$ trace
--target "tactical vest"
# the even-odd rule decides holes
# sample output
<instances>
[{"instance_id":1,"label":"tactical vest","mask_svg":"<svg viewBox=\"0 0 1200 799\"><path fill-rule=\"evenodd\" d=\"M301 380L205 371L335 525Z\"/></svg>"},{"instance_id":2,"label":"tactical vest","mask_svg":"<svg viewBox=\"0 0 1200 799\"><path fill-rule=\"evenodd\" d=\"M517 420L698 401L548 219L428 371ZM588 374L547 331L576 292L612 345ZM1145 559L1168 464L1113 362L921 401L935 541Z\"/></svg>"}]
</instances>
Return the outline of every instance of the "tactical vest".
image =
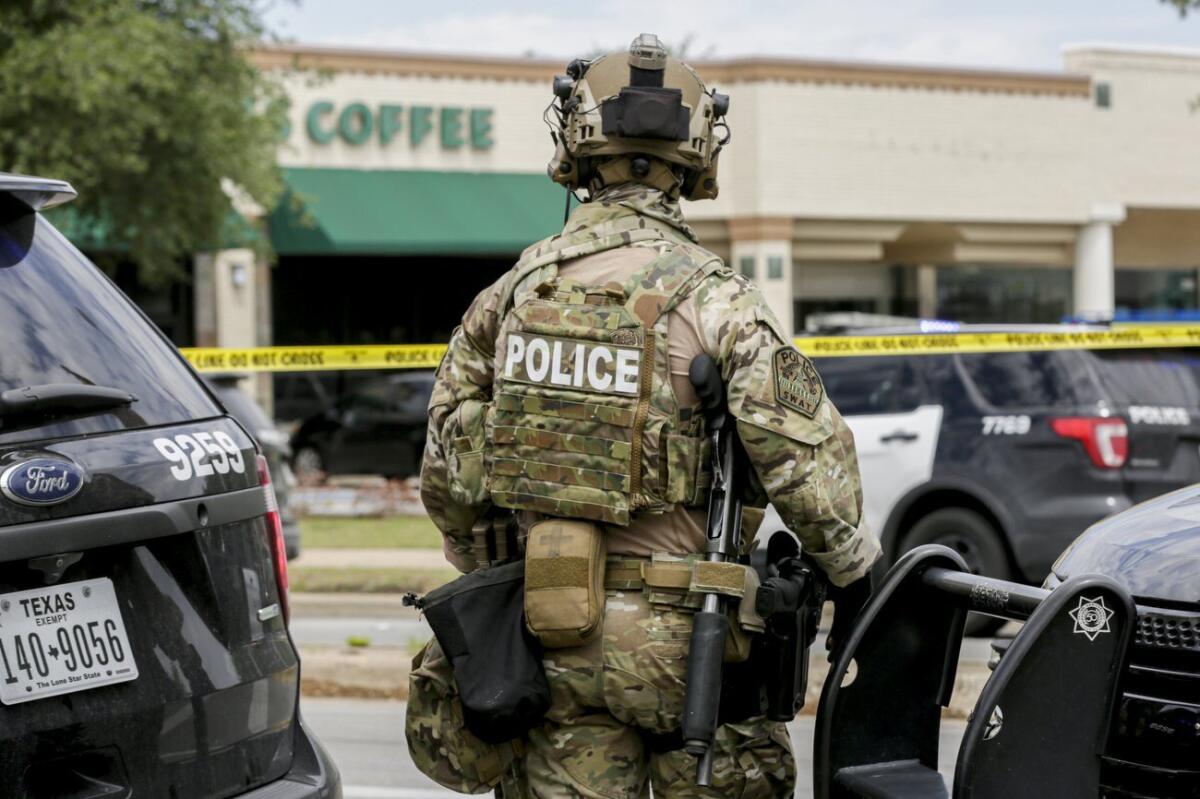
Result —
<instances>
[{"instance_id":1,"label":"tactical vest","mask_svg":"<svg viewBox=\"0 0 1200 799\"><path fill-rule=\"evenodd\" d=\"M496 506L626 526L632 511L662 513L679 504L702 503L709 483L707 445L699 415L680 411L670 381L667 333L667 314L722 264L715 256L689 242L668 226L643 216L629 216L559 237L526 253L516 269L497 346L492 406L487 425L491 453L487 485ZM665 242L665 250L623 285L589 286L557 276L559 262L650 238Z\"/></svg>"}]
</instances>

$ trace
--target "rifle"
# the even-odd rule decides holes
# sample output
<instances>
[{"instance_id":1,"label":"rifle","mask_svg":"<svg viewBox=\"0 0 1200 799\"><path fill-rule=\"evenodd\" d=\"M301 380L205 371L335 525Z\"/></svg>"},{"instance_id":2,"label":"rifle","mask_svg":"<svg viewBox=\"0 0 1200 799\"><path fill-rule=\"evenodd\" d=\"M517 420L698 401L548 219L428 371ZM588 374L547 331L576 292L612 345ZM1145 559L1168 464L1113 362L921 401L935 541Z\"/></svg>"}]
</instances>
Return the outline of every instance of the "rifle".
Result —
<instances>
[{"instance_id":1,"label":"rifle","mask_svg":"<svg viewBox=\"0 0 1200 799\"><path fill-rule=\"evenodd\" d=\"M724 386L719 369L710 355L702 354L693 359L689 367L689 378L700 400L712 446L713 483L709 497L705 559L714 562L736 562L739 555L742 510L741 491L734 479L746 469L745 456L736 435L736 420L727 410ZM702 608L695 614L688 658L682 734L685 750L698 758L696 783L704 788L711 784L713 743L718 725L725 641L728 633L727 598L717 593L705 593Z\"/></svg>"}]
</instances>

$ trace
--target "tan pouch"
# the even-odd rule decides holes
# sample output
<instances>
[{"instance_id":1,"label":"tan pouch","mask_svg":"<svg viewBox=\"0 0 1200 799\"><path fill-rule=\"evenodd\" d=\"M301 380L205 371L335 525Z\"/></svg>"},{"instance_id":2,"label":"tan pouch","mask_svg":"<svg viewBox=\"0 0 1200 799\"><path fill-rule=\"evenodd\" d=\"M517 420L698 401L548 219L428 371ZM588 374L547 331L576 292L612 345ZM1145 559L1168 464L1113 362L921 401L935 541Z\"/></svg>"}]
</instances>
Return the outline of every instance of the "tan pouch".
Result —
<instances>
[{"instance_id":1,"label":"tan pouch","mask_svg":"<svg viewBox=\"0 0 1200 799\"><path fill-rule=\"evenodd\" d=\"M533 524L529 529L525 553L525 620L527 628L548 649L583 645L594 639L601 630L605 599L605 556L603 535L598 525L587 520L547 519Z\"/></svg>"}]
</instances>

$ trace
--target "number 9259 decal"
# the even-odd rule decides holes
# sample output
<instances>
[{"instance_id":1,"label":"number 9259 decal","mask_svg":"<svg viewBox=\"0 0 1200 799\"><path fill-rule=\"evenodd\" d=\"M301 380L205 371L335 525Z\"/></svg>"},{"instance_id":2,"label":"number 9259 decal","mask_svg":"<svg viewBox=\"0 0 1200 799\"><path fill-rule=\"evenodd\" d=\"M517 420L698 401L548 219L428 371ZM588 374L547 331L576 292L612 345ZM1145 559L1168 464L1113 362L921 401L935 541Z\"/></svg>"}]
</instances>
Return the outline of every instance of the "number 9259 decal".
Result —
<instances>
[{"instance_id":1,"label":"number 9259 decal","mask_svg":"<svg viewBox=\"0 0 1200 799\"><path fill-rule=\"evenodd\" d=\"M170 471L172 476L179 481L186 481L196 477L205 477L215 474L244 473L246 466L243 454L231 437L223 431L206 432L198 431L193 433L181 433L170 438L158 437L152 442L161 455L172 464Z\"/></svg>"}]
</instances>

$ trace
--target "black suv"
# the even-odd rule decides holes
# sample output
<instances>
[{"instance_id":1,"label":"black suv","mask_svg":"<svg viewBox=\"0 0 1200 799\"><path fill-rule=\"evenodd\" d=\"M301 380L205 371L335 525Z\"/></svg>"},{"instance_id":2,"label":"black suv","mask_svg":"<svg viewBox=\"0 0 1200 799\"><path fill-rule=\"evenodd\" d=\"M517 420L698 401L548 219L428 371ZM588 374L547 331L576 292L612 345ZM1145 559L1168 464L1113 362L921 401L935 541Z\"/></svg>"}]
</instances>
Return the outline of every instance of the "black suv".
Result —
<instances>
[{"instance_id":1,"label":"black suv","mask_svg":"<svg viewBox=\"0 0 1200 799\"><path fill-rule=\"evenodd\" d=\"M1036 583L1044 578L1058 553L1092 523L1141 501L1200 481L1200 364L1193 349L1021 351L947 355L903 355L814 359L827 390L855 433L863 478L865 515L884 543L885 565L919 544L942 543L959 551L972 569L990 576Z\"/></svg>"},{"instance_id":2,"label":"black suv","mask_svg":"<svg viewBox=\"0 0 1200 799\"><path fill-rule=\"evenodd\" d=\"M1109 575L1125 586L1136 601L1138 617L1107 748L1103 754L1101 778L1105 799L1131 799L1200 797L1200 621L1200 486L1193 486L1142 504L1093 526L1060 557L1043 587L1054 589L1072 576L1093 573Z\"/></svg>"},{"instance_id":3,"label":"black suv","mask_svg":"<svg viewBox=\"0 0 1200 799\"><path fill-rule=\"evenodd\" d=\"M37 212L75 195L66 183L0 173L0 537L0 792L7 797L338 797L341 793L338 773L299 717L299 662L287 628L287 576L280 521L266 465L246 431L224 411L175 349L112 283Z\"/></svg>"},{"instance_id":4,"label":"black suv","mask_svg":"<svg viewBox=\"0 0 1200 799\"><path fill-rule=\"evenodd\" d=\"M354 387L331 407L303 420L292 437L293 465L298 478L306 482L321 474L380 474L390 477L410 477L419 473L428 419L428 403L433 390L434 376L432 371L416 370L389 373L354 382Z\"/></svg>"}]
</instances>

